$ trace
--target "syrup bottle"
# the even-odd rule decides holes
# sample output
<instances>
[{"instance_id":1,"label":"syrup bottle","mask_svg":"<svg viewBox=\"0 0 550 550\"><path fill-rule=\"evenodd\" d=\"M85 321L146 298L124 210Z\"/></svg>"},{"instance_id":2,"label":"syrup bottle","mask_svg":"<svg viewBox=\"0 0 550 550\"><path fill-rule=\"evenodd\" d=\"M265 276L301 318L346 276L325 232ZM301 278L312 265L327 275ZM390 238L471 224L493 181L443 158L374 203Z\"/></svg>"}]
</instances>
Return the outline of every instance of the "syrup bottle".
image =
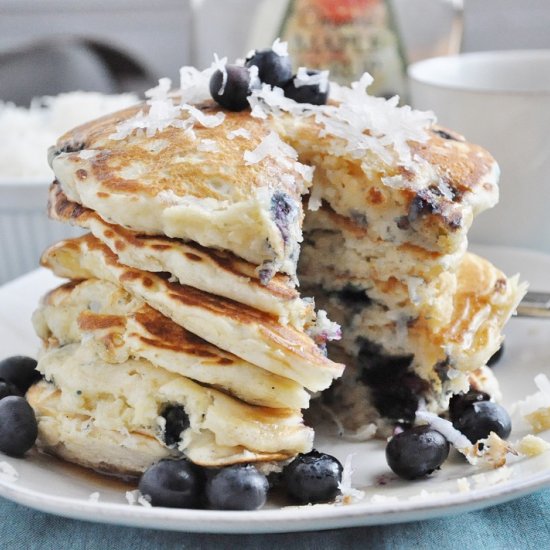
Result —
<instances>
[{"instance_id":1,"label":"syrup bottle","mask_svg":"<svg viewBox=\"0 0 550 550\"><path fill-rule=\"evenodd\" d=\"M388 0L290 0L279 35L288 42L289 52L296 68L302 66L318 69L329 69L331 79L341 84L348 84L359 79L364 72L369 72L374 78L374 82L369 88L369 93L389 97L398 94L403 100L406 90L405 62L397 30Z\"/></svg>"}]
</instances>

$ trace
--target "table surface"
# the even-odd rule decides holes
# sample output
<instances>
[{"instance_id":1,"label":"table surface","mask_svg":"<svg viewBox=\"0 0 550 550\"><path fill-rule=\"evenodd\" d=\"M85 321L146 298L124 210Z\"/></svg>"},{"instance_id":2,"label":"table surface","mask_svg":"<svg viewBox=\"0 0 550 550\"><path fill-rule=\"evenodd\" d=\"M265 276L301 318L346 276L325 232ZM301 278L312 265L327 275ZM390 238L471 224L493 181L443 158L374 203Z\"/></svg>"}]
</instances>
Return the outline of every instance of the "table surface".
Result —
<instances>
[{"instance_id":1,"label":"table surface","mask_svg":"<svg viewBox=\"0 0 550 550\"><path fill-rule=\"evenodd\" d=\"M435 548L439 550L465 548L470 549L542 549L550 547L550 490L544 490L499 506L446 518L402 524L302 533L259 535L212 535L174 532L105 525L67 519L35 511L0 498L0 547L8 549L17 548L48 550L89 550L111 548L121 549L158 548L207 548L211 550L231 548L248 549L273 549L370 548Z\"/></svg>"}]
</instances>

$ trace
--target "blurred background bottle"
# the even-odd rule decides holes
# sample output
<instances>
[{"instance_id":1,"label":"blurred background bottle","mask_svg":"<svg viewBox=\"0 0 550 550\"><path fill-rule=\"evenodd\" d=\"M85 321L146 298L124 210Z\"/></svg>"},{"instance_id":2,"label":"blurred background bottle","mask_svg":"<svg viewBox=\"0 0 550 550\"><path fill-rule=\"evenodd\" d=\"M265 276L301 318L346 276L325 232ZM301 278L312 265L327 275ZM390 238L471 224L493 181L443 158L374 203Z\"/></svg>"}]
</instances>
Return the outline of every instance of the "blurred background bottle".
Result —
<instances>
[{"instance_id":1,"label":"blurred background bottle","mask_svg":"<svg viewBox=\"0 0 550 550\"><path fill-rule=\"evenodd\" d=\"M406 91L405 60L398 30L395 24L390 4L385 0L290 0L279 34L283 40L288 41L289 50L296 69L300 66L311 68L330 70L331 79L341 84L348 84L357 80L365 72L369 72L375 79L368 91L373 95L392 96L397 94L404 98Z\"/></svg>"}]
</instances>

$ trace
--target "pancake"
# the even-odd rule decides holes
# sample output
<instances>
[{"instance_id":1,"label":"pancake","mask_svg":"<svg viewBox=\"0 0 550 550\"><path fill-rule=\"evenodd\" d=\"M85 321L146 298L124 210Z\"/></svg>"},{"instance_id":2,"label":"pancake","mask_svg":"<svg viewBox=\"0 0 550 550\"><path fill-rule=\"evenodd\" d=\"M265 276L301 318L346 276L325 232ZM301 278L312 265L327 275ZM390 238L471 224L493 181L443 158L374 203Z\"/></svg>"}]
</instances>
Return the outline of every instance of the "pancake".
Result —
<instances>
[{"instance_id":1,"label":"pancake","mask_svg":"<svg viewBox=\"0 0 550 550\"><path fill-rule=\"evenodd\" d=\"M140 301L132 298L123 289L105 281L91 279L77 284L69 283L49 293L33 318L36 332L47 344L64 345L92 337L98 346L98 352L106 362L122 362L131 357L141 357L149 360L156 365L206 384L217 386L248 402L266 406L300 408L307 407L309 395L296 383L265 371L211 345L192 334Z\"/></svg>"},{"instance_id":2,"label":"pancake","mask_svg":"<svg viewBox=\"0 0 550 550\"><path fill-rule=\"evenodd\" d=\"M482 368L503 343L502 329L526 291L526 285L518 283L518 277L508 278L489 262L468 252L459 265L457 272L457 288L452 298L453 309L449 323L436 331L431 329L427 320L421 317L415 319L401 318L390 320L395 312L373 305L355 311L334 300L324 305L334 319L342 323L343 340L336 344L349 357L343 380L328 392L336 392L334 396L328 398L343 423L353 431L358 429L358 418L363 418L362 422L373 422L372 411L360 405L366 400L375 406L380 416L393 421L411 421L421 401L428 410L439 414L447 410L449 398L454 394L466 391L472 386L490 388L492 397L499 397L498 384ZM345 411L353 407L362 411L353 417ZM350 389L363 384L365 388ZM348 391L345 400L341 394Z\"/></svg>"},{"instance_id":3,"label":"pancake","mask_svg":"<svg viewBox=\"0 0 550 550\"><path fill-rule=\"evenodd\" d=\"M215 389L202 386L184 377L153 366L146 360L129 360L123 363L111 364L101 360L91 344L72 344L48 350L41 355L37 369L45 375L45 381L39 383L36 404L31 390L28 399L37 412L40 430L43 416L54 419L62 415L72 419L89 419L91 426L101 431L122 433L126 435L136 433L155 438L166 447L165 438L166 419L162 416L169 407L181 407L189 421L189 427L182 431L174 449L181 452L194 462L210 466L224 464L228 456L232 462L237 454L243 454L243 460L281 460L311 449L313 431L303 425L301 412L289 409L273 409L248 405ZM41 395L47 385L56 387L50 398L44 400L44 409L40 409ZM70 438L71 432L60 432L60 439Z\"/></svg>"},{"instance_id":4,"label":"pancake","mask_svg":"<svg viewBox=\"0 0 550 550\"><path fill-rule=\"evenodd\" d=\"M132 268L120 264L115 254L93 236L87 235L80 238L63 241L49 248L42 257L42 264L60 276L75 279L95 278L103 279L123 287L127 292L143 301L189 331L214 345L270 372L297 382L313 392L325 389L342 373L344 366L330 361L308 335L289 326L282 325L272 316L225 298L218 297L190 287L170 282L169 277Z\"/></svg>"},{"instance_id":5,"label":"pancake","mask_svg":"<svg viewBox=\"0 0 550 550\"><path fill-rule=\"evenodd\" d=\"M96 351L102 360L111 363L121 363L133 358L146 359L156 366L199 382L213 386L248 403L262 406L301 409L309 406L309 394L297 383L259 368L212 345L192 334L141 301L132 297L120 287L106 281L89 279L78 283L68 283L48 293L32 318L36 332L46 346L62 346L83 341L93 342Z\"/></svg>"},{"instance_id":6,"label":"pancake","mask_svg":"<svg viewBox=\"0 0 550 550\"><path fill-rule=\"evenodd\" d=\"M69 415L60 406L60 390L51 384L40 382L30 388L26 395L28 401L34 409L38 422L39 433L37 444L41 449L60 458L79 465L110 474L125 475L138 475L145 471L148 466L164 458L178 456L177 452L170 449L163 445L152 435L138 432L126 433L94 427L90 423L91 417L86 415Z\"/></svg>"},{"instance_id":7,"label":"pancake","mask_svg":"<svg viewBox=\"0 0 550 550\"><path fill-rule=\"evenodd\" d=\"M368 228L335 212L328 204L324 203L317 211L308 212L304 224L304 242L301 247L300 266L302 271L310 265L320 261L324 271L325 266L342 275L367 279L372 278L384 281L393 276L421 278L427 281L434 279L443 272L451 272L455 270L460 260L466 251L466 241L463 247L451 254L435 252L408 242L397 242L379 237Z\"/></svg>"},{"instance_id":8,"label":"pancake","mask_svg":"<svg viewBox=\"0 0 550 550\"><path fill-rule=\"evenodd\" d=\"M298 152L300 161L315 167L311 196L316 208L323 200L337 213L362 225L374 237L395 243L406 243L441 253L452 254L465 247L466 234L475 216L498 202L498 185L499 169L496 162L486 150L465 140L463 136L436 126L426 127L422 141L413 139L400 143L406 134L404 114L378 103L377 117L388 113L388 124L395 120L394 132L375 136L360 129L373 125L373 106L353 93L345 96L340 104L327 107L314 117L276 116L279 131ZM402 150L400 155L392 154L392 147Z\"/></svg>"},{"instance_id":9,"label":"pancake","mask_svg":"<svg viewBox=\"0 0 550 550\"><path fill-rule=\"evenodd\" d=\"M498 201L498 166L490 154L457 134L428 124L431 118L377 98L370 98L359 87L322 106L300 105L264 88L253 91L251 102L255 106L252 112L225 112L211 100L192 106L168 96L154 100L169 114L160 122L149 102L78 127L61 137L51 152L51 164L65 194L71 200L96 211L106 221L143 233L191 240L204 246L228 250L254 264L265 281L278 270L294 276L301 238L302 209L301 198L311 186L309 165L315 167L310 208L323 199L335 212L368 227L373 236L396 243L407 243L449 255L465 248L466 234L475 216ZM373 107L380 116L373 117ZM381 123L387 115L389 124Z\"/></svg>"},{"instance_id":10,"label":"pancake","mask_svg":"<svg viewBox=\"0 0 550 550\"><path fill-rule=\"evenodd\" d=\"M107 223L95 212L68 200L57 182L51 185L49 200L49 215L53 219L74 224L87 229L97 238L107 245L123 264L147 271L169 273L182 284L239 302L276 316L282 324L290 323L300 329L308 322L312 321L314 315L311 303L301 300L298 292L288 277L277 274L268 282L261 282L255 266L227 252L205 248L195 243L163 237L156 237L139 234L117 225Z\"/></svg>"},{"instance_id":11,"label":"pancake","mask_svg":"<svg viewBox=\"0 0 550 550\"><path fill-rule=\"evenodd\" d=\"M396 424L412 424L419 409L445 414L451 395L472 388L489 387L495 396L499 386L484 369L485 362L500 345L502 328L525 291L516 278L509 279L483 259L466 254L468 230L475 216L498 202L498 165L488 152L459 135L435 125L433 116L367 94L368 74L348 89L331 84L331 101L326 105L298 104L270 85L250 87L250 111L229 112L207 99L209 74L194 72L191 85L171 95L166 80L150 92L146 103L83 125L63 135L49 153L56 180L50 194L50 216L89 229L92 234L56 244L44 253L42 264L74 282L50 295L35 319L48 348L41 364L59 373L59 389L53 418L94 418L94 426L108 434L137 431L160 441L155 419L166 403L180 403L192 418L191 435L179 446L191 460L210 465L243 461L248 452L262 460L286 460L308 446L299 408L308 401L305 390L317 394L340 380L320 397L343 428L362 438L388 434ZM113 416L111 405L103 402L102 383L108 369L122 378L138 372L148 381L147 392L138 380L106 391L124 397L125 409ZM240 367L234 371L216 366L196 370L189 364L204 345L218 357L228 357ZM336 342L339 329L298 292L297 282L343 326L343 340ZM83 380L95 397L90 408L83 411L71 385ZM204 391L221 395L207 425L195 415L204 410ZM241 407L260 409L242 401L270 406L253 427ZM180 348L188 333L202 342L197 349ZM272 419L285 413L291 430L287 433ZM144 425L131 421L135 412L148 406ZM91 308L87 294L102 294L98 312ZM273 423L280 430L270 441L263 427ZM261 376L279 382L275 398ZM134 407L128 400L143 389L142 402ZM343 365L327 358L326 353L349 365L342 378ZM168 396L166 387L180 388Z\"/></svg>"},{"instance_id":12,"label":"pancake","mask_svg":"<svg viewBox=\"0 0 550 550\"><path fill-rule=\"evenodd\" d=\"M150 112L148 106L142 105L85 124L62 136L50 153L51 165L64 191L69 199L94 210L105 220L145 234L162 235L194 241L201 245L230 251L259 267L266 280L278 270L294 276L301 238L302 207L301 196L310 185L311 170L296 162L296 152L283 143L263 121L251 117L246 113L225 113L210 102L201 105L187 106L174 114L181 127L168 126L151 136L141 130L116 140L117 127L135 117L140 111ZM260 160L245 163L245 152ZM166 108L172 108L176 99L166 99ZM231 137L236 130L248 137ZM254 153L259 147L267 148L266 155L260 150Z\"/></svg>"}]
</instances>

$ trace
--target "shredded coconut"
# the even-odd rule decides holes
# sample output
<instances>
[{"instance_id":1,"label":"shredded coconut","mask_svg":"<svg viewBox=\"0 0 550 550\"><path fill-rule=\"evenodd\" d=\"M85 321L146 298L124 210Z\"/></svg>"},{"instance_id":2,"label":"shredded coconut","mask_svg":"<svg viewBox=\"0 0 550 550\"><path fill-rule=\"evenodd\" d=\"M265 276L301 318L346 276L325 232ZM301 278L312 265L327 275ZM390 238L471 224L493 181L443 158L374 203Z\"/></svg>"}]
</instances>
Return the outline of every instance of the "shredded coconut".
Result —
<instances>
[{"instance_id":1,"label":"shredded coconut","mask_svg":"<svg viewBox=\"0 0 550 550\"><path fill-rule=\"evenodd\" d=\"M342 335L341 326L337 323L329 320L325 310L319 309L317 313L315 324L307 330L308 335L318 344L323 344L329 341L337 340L341 339Z\"/></svg>"},{"instance_id":2,"label":"shredded coconut","mask_svg":"<svg viewBox=\"0 0 550 550\"><path fill-rule=\"evenodd\" d=\"M117 140L125 139L136 130L144 129L148 138L171 126L184 129L190 129L196 122L207 128L213 128L223 123L225 116L223 112L219 112L213 115L207 115L195 107L183 101L184 97L187 99L190 94L196 99L197 94L198 80L204 78L204 74L190 71L185 73L191 80L190 88L191 93L187 95L183 88L179 105L174 96L170 94L171 80L167 78L161 78L157 86L145 92L146 97L148 97L147 104L149 108L147 112L142 110L134 116L120 123L116 128L116 132L110 135L110 139ZM180 118L182 112L187 112L188 116L185 120Z\"/></svg>"},{"instance_id":3,"label":"shredded coconut","mask_svg":"<svg viewBox=\"0 0 550 550\"><path fill-rule=\"evenodd\" d=\"M219 147L216 141L211 139L202 139L199 143L197 147L198 152L199 151L206 152L215 152L219 151Z\"/></svg>"},{"instance_id":4,"label":"shredded coconut","mask_svg":"<svg viewBox=\"0 0 550 550\"><path fill-rule=\"evenodd\" d=\"M249 131L244 128L238 128L236 129L231 131L227 133L227 137L230 141L238 137L241 137L245 139L251 139L251 135Z\"/></svg>"},{"instance_id":5,"label":"shredded coconut","mask_svg":"<svg viewBox=\"0 0 550 550\"><path fill-rule=\"evenodd\" d=\"M124 494L129 505L136 505L138 504L145 507L151 507L150 497L142 495L142 494L138 489L132 491L128 491Z\"/></svg>"},{"instance_id":6,"label":"shredded coconut","mask_svg":"<svg viewBox=\"0 0 550 550\"><path fill-rule=\"evenodd\" d=\"M295 165L295 167L296 171L301 175L306 182L311 183L313 178L315 167L313 166L306 165L299 162L298 161Z\"/></svg>"},{"instance_id":7,"label":"shredded coconut","mask_svg":"<svg viewBox=\"0 0 550 550\"><path fill-rule=\"evenodd\" d=\"M456 448L460 451L470 448L472 445L466 436L465 436L454 427L451 422L445 419L441 418L435 414L425 411L416 411L416 421L423 423L428 424L438 431Z\"/></svg>"},{"instance_id":8,"label":"shredded coconut","mask_svg":"<svg viewBox=\"0 0 550 550\"><path fill-rule=\"evenodd\" d=\"M518 453L511 444L500 438L496 433L491 432L487 438L478 441L467 450L467 452L461 451L470 463L474 465L481 463L496 469L501 467L506 463L507 455L512 454L517 455Z\"/></svg>"},{"instance_id":9,"label":"shredded coconut","mask_svg":"<svg viewBox=\"0 0 550 550\"><path fill-rule=\"evenodd\" d=\"M173 124L179 113L179 108L168 95L171 85L171 80L167 78L160 78L158 86L146 91L145 94L148 99L149 110L147 114L142 110L134 116L118 124L116 128L116 132L110 135L110 139L117 140L124 139L138 129L145 129L148 137L152 136L158 131L160 131Z\"/></svg>"},{"instance_id":10,"label":"shredded coconut","mask_svg":"<svg viewBox=\"0 0 550 550\"><path fill-rule=\"evenodd\" d=\"M522 438L515 446L516 450L521 454L530 457L539 455L550 450L550 443L536 436L529 434Z\"/></svg>"},{"instance_id":11,"label":"shredded coconut","mask_svg":"<svg viewBox=\"0 0 550 550\"><path fill-rule=\"evenodd\" d=\"M328 90L329 82L329 71L327 70L321 71L315 74L309 75L305 67L300 67L294 80L294 86L297 88L304 86L318 85L320 93L324 93Z\"/></svg>"},{"instance_id":12,"label":"shredded coconut","mask_svg":"<svg viewBox=\"0 0 550 550\"><path fill-rule=\"evenodd\" d=\"M88 500L89 501L94 503L98 502L100 497L100 493L98 492L94 492L89 495Z\"/></svg>"},{"instance_id":13,"label":"shredded coconut","mask_svg":"<svg viewBox=\"0 0 550 550\"><path fill-rule=\"evenodd\" d=\"M317 211L322 205L321 190L320 186L314 186L309 196L308 201L308 210L313 211Z\"/></svg>"},{"instance_id":14,"label":"shredded coconut","mask_svg":"<svg viewBox=\"0 0 550 550\"><path fill-rule=\"evenodd\" d=\"M288 56L288 46L287 42L281 42L279 38L276 38L271 47L272 51L276 53L278 56L283 57Z\"/></svg>"},{"instance_id":15,"label":"shredded coconut","mask_svg":"<svg viewBox=\"0 0 550 550\"><path fill-rule=\"evenodd\" d=\"M550 382L545 374L540 373L533 379L539 391L512 405L512 414L518 411L522 418L528 421L534 432L537 433L550 428Z\"/></svg>"},{"instance_id":16,"label":"shredded coconut","mask_svg":"<svg viewBox=\"0 0 550 550\"><path fill-rule=\"evenodd\" d=\"M359 501L363 499L365 495L364 491L353 488L352 483L352 477L353 473L352 462L354 453L347 455L343 467L341 483L338 484L341 494L337 500L343 504L351 504Z\"/></svg>"},{"instance_id":17,"label":"shredded coconut","mask_svg":"<svg viewBox=\"0 0 550 550\"><path fill-rule=\"evenodd\" d=\"M473 465L484 464L494 468L499 468L505 464L507 454L518 454L513 446L507 442L503 440L493 432L485 439L480 440L473 444L447 420L426 411L416 411L416 420L428 424L438 431L461 453L465 456L469 463Z\"/></svg>"},{"instance_id":18,"label":"shredded coconut","mask_svg":"<svg viewBox=\"0 0 550 550\"><path fill-rule=\"evenodd\" d=\"M253 90L261 88L262 84L259 77L259 68L254 65L248 68L248 69L250 81L249 82L249 90Z\"/></svg>"},{"instance_id":19,"label":"shredded coconut","mask_svg":"<svg viewBox=\"0 0 550 550\"><path fill-rule=\"evenodd\" d=\"M184 104L180 105L181 109L188 112L192 120L197 122L201 125L206 128L213 128L218 126L222 124L225 119L225 115L223 112L219 112L213 115L208 115L203 112L192 105Z\"/></svg>"},{"instance_id":20,"label":"shredded coconut","mask_svg":"<svg viewBox=\"0 0 550 550\"><path fill-rule=\"evenodd\" d=\"M292 159L297 160L297 152L291 147L282 141L277 133L272 130L259 144L253 151L245 151L244 155L244 159L247 165L255 164L260 162L269 156L276 158L279 155L283 155Z\"/></svg>"},{"instance_id":21,"label":"shredded coconut","mask_svg":"<svg viewBox=\"0 0 550 550\"><path fill-rule=\"evenodd\" d=\"M192 104L201 102L211 98L209 87L209 82L214 70L211 67L203 71L200 71L194 67L189 66L185 66L180 69L180 100L181 104Z\"/></svg>"},{"instance_id":22,"label":"shredded coconut","mask_svg":"<svg viewBox=\"0 0 550 550\"><path fill-rule=\"evenodd\" d=\"M140 494L139 490L135 490L131 491L126 491L125 496L126 499L129 505L136 505L137 503L138 495Z\"/></svg>"},{"instance_id":23,"label":"shredded coconut","mask_svg":"<svg viewBox=\"0 0 550 550\"><path fill-rule=\"evenodd\" d=\"M298 116L315 116L315 120L321 125L320 136L328 136L341 139L343 145L334 144L333 148L336 154L347 155L356 158L363 158L366 151L371 151L389 164L396 164L410 168L427 164L420 157L413 158L408 142L412 141L423 143L428 139L427 128L436 121L433 113L414 110L407 106L398 106L399 97L387 99L371 96L367 93L367 89L374 79L366 72L358 82L353 83L351 87L342 87L333 83L331 96L340 103L320 106L298 103L291 99L285 97L282 89L265 84L253 90L248 100L252 108L252 117L265 118L270 114L278 115L283 111ZM401 178L393 183L397 187L411 186L411 182L405 178Z\"/></svg>"},{"instance_id":24,"label":"shredded coconut","mask_svg":"<svg viewBox=\"0 0 550 550\"><path fill-rule=\"evenodd\" d=\"M225 91L226 86L228 77L226 65L227 65L227 57L223 57L221 60L215 52L214 54L214 60L211 66L213 73L217 70L221 71L222 77L222 83L220 89L218 93L219 95L223 95Z\"/></svg>"},{"instance_id":25,"label":"shredded coconut","mask_svg":"<svg viewBox=\"0 0 550 550\"><path fill-rule=\"evenodd\" d=\"M19 474L15 468L9 463L5 461L0 461L0 479L1 481L13 483L19 479Z\"/></svg>"},{"instance_id":26,"label":"shredded coconut","mask_svg":"<svg viewBox=\"0 0 550 550\"><path fill-rule=\"evenodd\" d=\"M152 507L152 505L150 501L150 497L146 495L140 495L138 498L138 504L139 504L144 507L148 507L148 508Z\"/></svg>"}]
</instances>

